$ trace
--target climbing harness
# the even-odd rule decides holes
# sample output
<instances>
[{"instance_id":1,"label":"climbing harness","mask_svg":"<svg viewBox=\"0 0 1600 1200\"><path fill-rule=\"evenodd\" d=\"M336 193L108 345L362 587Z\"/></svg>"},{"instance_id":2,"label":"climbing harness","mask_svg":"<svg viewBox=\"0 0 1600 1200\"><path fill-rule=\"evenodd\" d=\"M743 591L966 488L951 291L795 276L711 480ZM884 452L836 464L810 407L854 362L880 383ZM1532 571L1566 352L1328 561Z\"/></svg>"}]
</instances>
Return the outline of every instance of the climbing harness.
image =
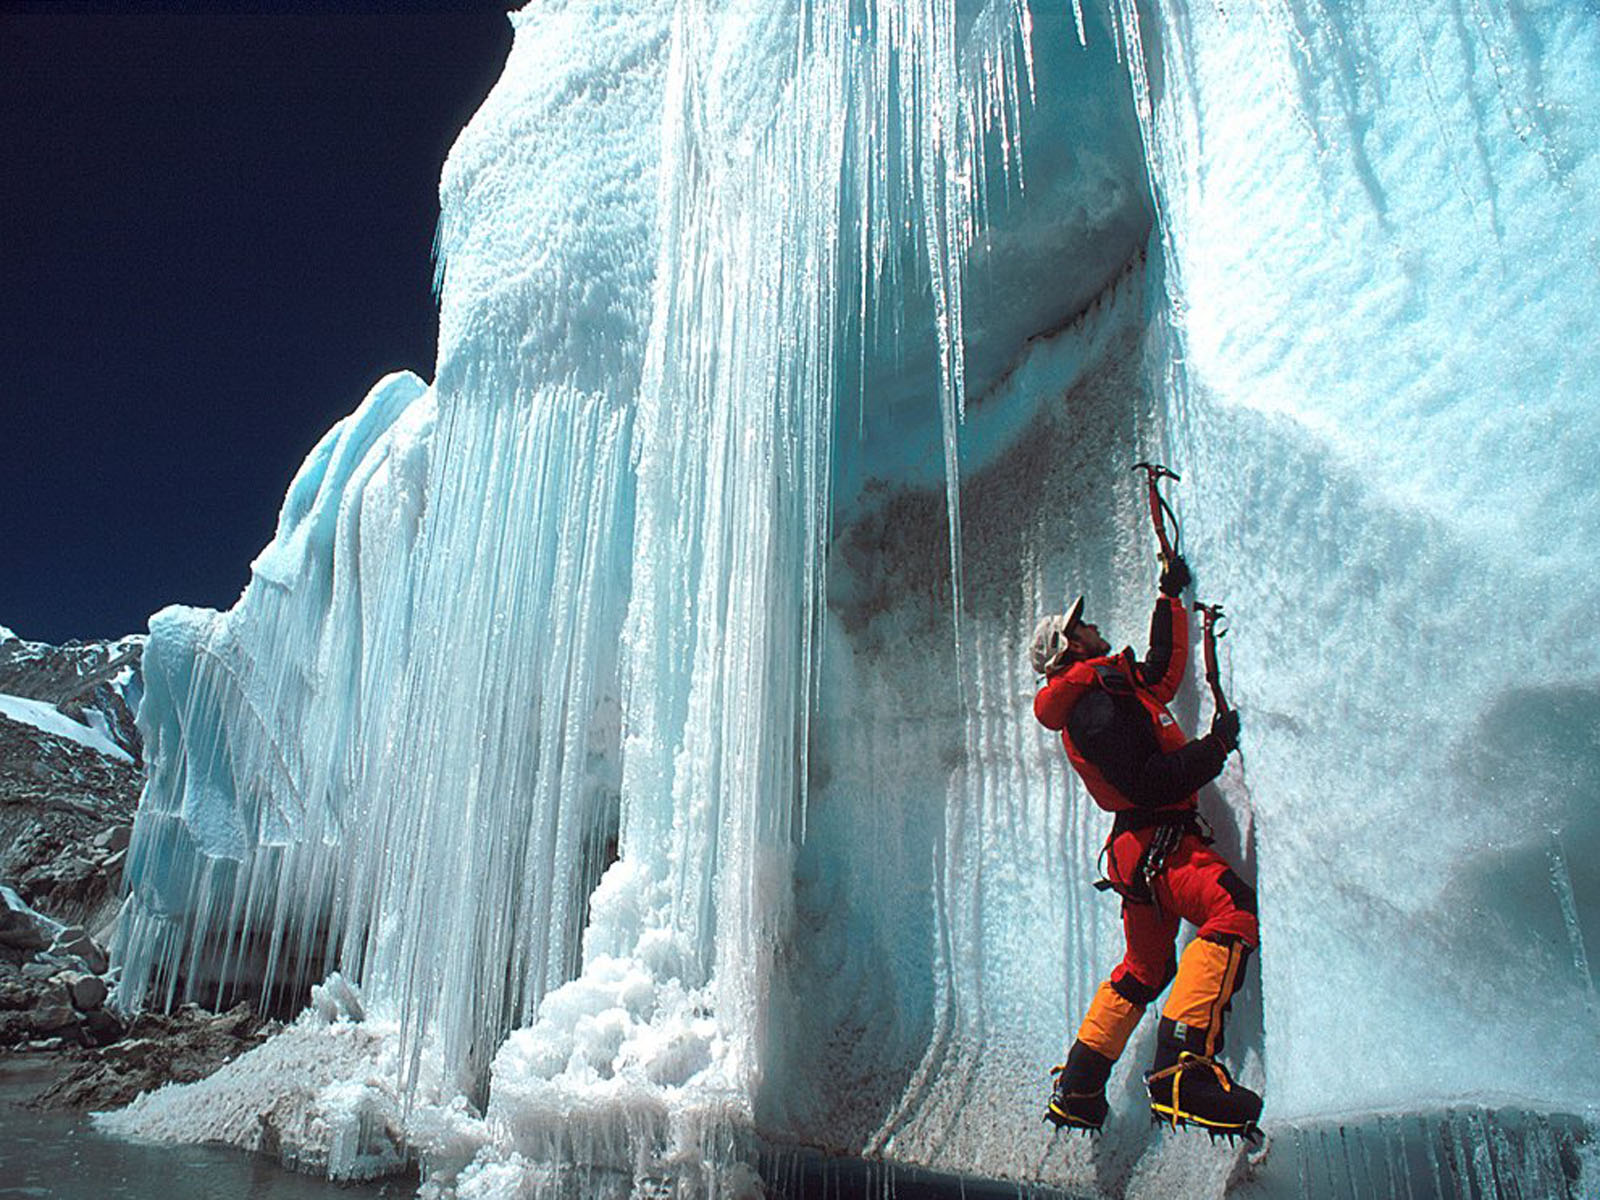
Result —
<instances>
[{"instance_id":1,"label":"climbing harness","mask_svg":"<svg viewBox=\"0 0 1600 1200\"><path fill-rule=\"evenodd\" d=\"M1177 809L1127 810L1117 813L1112 829L1101 849L1099 860L1100 879L1093 886L1098 890L1113 890L1130 903L1155 905L1159 914L1161 907L1154 889L1154 883L1185 836L1191 834L1208 846L1214 842L1210 826L1194 807ZM1141 831L1153 827L1156 831L1134 867L1131 880L1124 883L1111 879L1104 867L1115 839L1122 834Z\"/></svg>"},{"instance_id":2,"label":"climbing harness","mask_svg":"<svg viewBox=\"0 0 1600 1200\"><path fill-rule=\"evenodd\" d=\"M1161 494L1159 488L1160 481L1166 477L1178 482L1181 477L1163 465L1149 462L1140 462L1131 467L1133 471L1143 470L1146 474L1147 497L1152 521L1160 547L1160 561L1164 571L1178 554L1181 543L1181 529L1174 511ZM1169 539L1166 523L1170 520L1173 533Z\"/></svg>"},{"instance_id":3,"label":"climbing harness","mask_svg":"<svg viewBox=\"0 0 1600 1200\"><path fill-rule=\"evenodd\" d=\"M1111 831L1102 847L1099 858L1100 879L1093 885L1099 890L1114 890L1128 902L1159 905L1152 885L1185 835L1192 833L1206 844L1212 844L1211 829L1195 808L1127 809L1117 812ZM1119 834L1153 828L1157 829L1127 881L1113 881L1104 867L1112 845ZM1094 663L1095 678L1102 689L1116 697L1132 697L1136 691L1132 679L1136 666L1131 650L1125 651L1121 662Z\"/></svg>"}]
</instances>

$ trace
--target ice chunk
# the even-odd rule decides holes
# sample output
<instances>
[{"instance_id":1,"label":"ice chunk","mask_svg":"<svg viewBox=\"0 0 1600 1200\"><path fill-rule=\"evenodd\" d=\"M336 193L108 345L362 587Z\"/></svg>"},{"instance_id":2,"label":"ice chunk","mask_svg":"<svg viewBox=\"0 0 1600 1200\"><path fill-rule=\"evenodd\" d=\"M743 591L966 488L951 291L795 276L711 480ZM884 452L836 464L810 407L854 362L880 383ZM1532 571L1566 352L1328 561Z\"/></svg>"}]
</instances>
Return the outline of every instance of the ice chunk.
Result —
<instances>
[{"instance_id":1,"label":"ice chunk","mask_svg":"<svg viewBox=\"0 0 1600 1200\"><path fill-rule=\"evenodd\" d=\"M343 1020L358 1022L365 1021L365 1012L361 1003L358 990L338 972L334 972L322 983L311 988L311 1006L324 1020L331 1024Z\"/></svg>"}]
</instances>

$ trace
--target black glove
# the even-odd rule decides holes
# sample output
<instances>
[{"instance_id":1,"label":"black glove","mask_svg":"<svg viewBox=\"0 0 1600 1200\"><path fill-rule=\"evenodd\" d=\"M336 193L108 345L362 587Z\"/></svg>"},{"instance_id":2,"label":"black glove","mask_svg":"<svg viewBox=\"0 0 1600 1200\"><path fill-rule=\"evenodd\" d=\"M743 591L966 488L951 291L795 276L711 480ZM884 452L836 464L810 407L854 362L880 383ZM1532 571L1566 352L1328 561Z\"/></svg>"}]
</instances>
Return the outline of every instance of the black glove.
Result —
<instances>
[{"instance_id":1,"label":"black glove","mask_svg":"<svg viewBox=\"0 0 1600 1200\"><path fill-rule=\"evenodd\" d=\"M1209 733L1218 739L1227 751L1237 750L1241 727L1241 720L1237 710L1230 709L1225 711L1218 711L1214 716Z\"/></svg>"},{"instance_id":2,"label":"black glove","mask_svg":"<svg viewBox=\"0 0 1600 1200\"><path fill-rule=\"evenodd\" d=\"M1159 588L1162 594L1171 597L1177 597L1191 582L1191 572L1182 556L1175 553L1169 560L1166 568L1161 575L1159 581Z\"/></svg>"}]
</instances>

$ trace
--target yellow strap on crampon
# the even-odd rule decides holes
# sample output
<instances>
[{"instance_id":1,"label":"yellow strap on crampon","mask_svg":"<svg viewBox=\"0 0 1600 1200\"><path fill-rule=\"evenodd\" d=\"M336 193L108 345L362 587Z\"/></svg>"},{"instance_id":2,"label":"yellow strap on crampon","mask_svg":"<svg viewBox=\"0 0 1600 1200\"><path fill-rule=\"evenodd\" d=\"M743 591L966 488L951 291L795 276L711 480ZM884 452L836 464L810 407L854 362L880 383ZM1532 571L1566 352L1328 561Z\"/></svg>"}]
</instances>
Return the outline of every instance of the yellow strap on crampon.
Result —
<instances>
[{"instance_id":1,"label":"yellow strap on crampon","mask_svg":"<svg viewBox=\"0 0 1600 1200\"><path fill-rule=\"evenodd\" d=\"M1171 1113L1171 1124L1173 1129L1178 1129L1181 1120L1196 1120L1194 1116L1182 1112L1180 1093L1181 1082L1185 1068L1192 1065L1208 1068L1215 1073L1219 1083L1225 1092L1232 1091L1232 1081L1225 1068L1214 1060L1188 1051L1181 1051L1177 1064L1150 1075L1147 1079L1147 1085L1154 1084L1168 1077L1173 1077Z\"/></svg>"}]
</instances>

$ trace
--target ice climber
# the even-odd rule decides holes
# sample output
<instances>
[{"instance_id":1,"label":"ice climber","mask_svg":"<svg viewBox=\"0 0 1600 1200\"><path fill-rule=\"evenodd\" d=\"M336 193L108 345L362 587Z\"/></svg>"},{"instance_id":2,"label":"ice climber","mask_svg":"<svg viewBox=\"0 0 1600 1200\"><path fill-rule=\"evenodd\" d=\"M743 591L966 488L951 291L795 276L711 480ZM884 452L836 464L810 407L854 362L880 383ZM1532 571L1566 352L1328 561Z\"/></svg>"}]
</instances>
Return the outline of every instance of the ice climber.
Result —
<instances>
[{"instance_id":1,"label":"ice climber","mask_svg":"<svg viewBox=\"0 0 1600 1200\"><path fill-rule=\"evenodd\" d=\"M1185 560L1174 554L1161 575L1146 657L1138 662L1131 647L1115 655L1094 624L1084 620L1081 595L1064 614L1044 617L1036 627L1030 650L1031 665L1045 680L1034 698L1035 717L1048 729L1060 731L1069 760L1097 804L1116 815L1103 857L1108 886L1120 895L1127 955L1098 990L1057 1077L1045 1118L1058 1126L1097 1132L1108 1113L1105 1082L1146 1008L1171 983L1173 988L1162 1011L1154 1067L1145 1077L1153 1115L1173 1125L1194 1124L1218 1134L1254 1136L1262 1098L1233 1080L1216 1058L1222 1046L1224 1017L1243 979L1249 955L1258 943L1255 892L1210 845L1197 814L1196 790L1216 777L1239 741L1239 714L1221 709L1205 736L1190 741L1167 708L1184 677L1188 658L1188 617L1179 596L1191 579ZM1181 918L1199 931L1178 961L1174 953Z\"/></svg>"}]
</instances>

